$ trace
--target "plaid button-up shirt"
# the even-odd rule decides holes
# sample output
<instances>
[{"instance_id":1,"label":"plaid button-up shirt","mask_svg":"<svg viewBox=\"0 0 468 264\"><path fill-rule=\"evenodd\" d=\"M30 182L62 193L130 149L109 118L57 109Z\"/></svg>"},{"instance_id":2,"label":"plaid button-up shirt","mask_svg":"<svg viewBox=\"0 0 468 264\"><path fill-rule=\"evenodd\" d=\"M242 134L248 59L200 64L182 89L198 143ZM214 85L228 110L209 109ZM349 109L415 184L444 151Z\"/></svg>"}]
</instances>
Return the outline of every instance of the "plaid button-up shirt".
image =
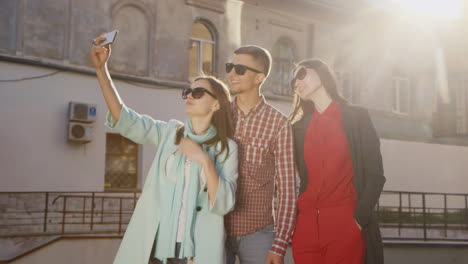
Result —
<instances>
[{"instance_id":1,"label":"plaid button-up shirt","mask_svg":"<svg viewBox=\"0 0 468 264\"><path fill-rule=\"evenodd\" d=\"M270 251L281 256L285 254L294 229L296 206L295 169L292 131L288 119L264 100L263 96L260 102L246 115L237 107L237 97L232 104L235 126L236 128L234 138L238 145L239 155L239 174L235 210L225 217L226 230L229 236L241 236L255 232L268 225L275 223L275 238ZM273 214L273 201L276 190L277 204Z\"/></svg>"}]
</instances>

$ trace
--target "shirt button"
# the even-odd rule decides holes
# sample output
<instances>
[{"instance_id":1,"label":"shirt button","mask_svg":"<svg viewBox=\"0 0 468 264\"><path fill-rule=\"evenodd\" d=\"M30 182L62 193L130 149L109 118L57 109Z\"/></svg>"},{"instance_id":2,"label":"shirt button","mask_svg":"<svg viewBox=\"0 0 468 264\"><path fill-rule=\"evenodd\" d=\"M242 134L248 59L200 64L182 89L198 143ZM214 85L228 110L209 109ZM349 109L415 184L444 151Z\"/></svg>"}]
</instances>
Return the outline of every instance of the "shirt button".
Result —
<instances>
[{"instance_id":1,"label":"shirt button","mask_svg":"<svg viewBox=\"0 0 468 264\"><path fill-rule=\"evenodd\" d=\"M204 192L207 192L207 187L205 187L204 190Z\"/></svg>"},{"instance_id":2,"label":"shirt button","mask_svg":"<svg viewBox=\"0 0 468 264\"><path fill-rule=\"evenodd\" d=\"M201 211L202 207L198 206L197 205L196 209L198 212Z\"/></svg>"}]
</instances>

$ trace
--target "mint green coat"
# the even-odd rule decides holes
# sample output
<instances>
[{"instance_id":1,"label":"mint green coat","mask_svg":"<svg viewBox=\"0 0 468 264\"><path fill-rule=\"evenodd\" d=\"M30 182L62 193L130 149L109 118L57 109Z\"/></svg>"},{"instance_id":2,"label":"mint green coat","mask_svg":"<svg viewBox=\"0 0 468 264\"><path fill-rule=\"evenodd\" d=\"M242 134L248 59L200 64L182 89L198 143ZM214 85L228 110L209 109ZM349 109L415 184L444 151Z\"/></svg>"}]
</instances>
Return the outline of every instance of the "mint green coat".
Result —
<instances>
[{"instance_id":1,"label":"mint green coat","mask_svg":"<svg viewBox=\"0 0 468 264\"><path fill-rule=\"evenodd\" d=\"M174 143L175 136L177 128L183 124L179 121L173 120L166 122L155 120L148 116L140 115L123 105L119 121L114 121L108 112L106 125L123 136L139 144L154 144L158 148L144 185L142 193L138 201L114 261L114 264L147 264L159 225L161 215L158 210L165 199L160 191L164 188L164 182L157 174L159 164L166 164L168 157L176 151L177 147ZM206 183L201 186L196 205L202 209L196 213L194 234L195 250L194 264L220 264L225 263L225 255L224 248L225 234L223 216L232 210L235 202L236 182L238 175L238 156L237 146L234 141L229 140L229 154L225 160L222 154L216 160L215 167L220 179L215 201L210 206L207 192L204 191ZM213 155L220 144L207 150Z\"/></svg>"}]
</instances>

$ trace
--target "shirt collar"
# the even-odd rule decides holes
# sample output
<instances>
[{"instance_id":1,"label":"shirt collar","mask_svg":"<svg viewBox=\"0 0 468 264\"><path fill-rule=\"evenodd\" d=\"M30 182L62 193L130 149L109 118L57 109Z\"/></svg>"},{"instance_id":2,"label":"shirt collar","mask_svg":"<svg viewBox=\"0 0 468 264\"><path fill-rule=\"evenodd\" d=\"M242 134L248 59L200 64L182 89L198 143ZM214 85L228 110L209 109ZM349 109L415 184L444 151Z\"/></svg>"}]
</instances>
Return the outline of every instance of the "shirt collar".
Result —
<instances>
[{"instance_id":1,"label":"shirt collar","mask_svg":"<svg viewBox=\"0 0 468 264\"><path fill-rule=\"evenodd\" d=\"M247 116L256 114L263 110L266 105L266 101L263 95L261 95L260 100L247 114L243 114L245 113L238 107L237 102L237 96L234 98L233 103L233 107L235 111L238 115L245 116L245 117Z\"/></svg>"}]
</instances>

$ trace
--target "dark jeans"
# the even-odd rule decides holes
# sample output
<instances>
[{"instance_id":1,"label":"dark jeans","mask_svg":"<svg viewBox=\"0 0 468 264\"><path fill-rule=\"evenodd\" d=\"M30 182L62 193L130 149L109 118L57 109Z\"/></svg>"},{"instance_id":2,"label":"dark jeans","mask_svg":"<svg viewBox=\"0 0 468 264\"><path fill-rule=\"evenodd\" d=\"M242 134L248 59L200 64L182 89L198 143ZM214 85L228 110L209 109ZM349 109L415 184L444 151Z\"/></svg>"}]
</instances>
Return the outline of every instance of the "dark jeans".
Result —
<instances>
[{"instance_id":1,"label":"dark jeans","mask_svg":"<svg viewBox=\"0 0 468 264\"><path fill-rule=\"evenodd\" d=\"M186 258L182 259L176 258L171 258L166 262L169 264L187 264L187 260ZM158 259L154 257L154 244L153 247L148 264L162 264L163 262ZM175 256L178 256L180 251L181 243L176 243Z\"/></svg>"}]
</instances>

